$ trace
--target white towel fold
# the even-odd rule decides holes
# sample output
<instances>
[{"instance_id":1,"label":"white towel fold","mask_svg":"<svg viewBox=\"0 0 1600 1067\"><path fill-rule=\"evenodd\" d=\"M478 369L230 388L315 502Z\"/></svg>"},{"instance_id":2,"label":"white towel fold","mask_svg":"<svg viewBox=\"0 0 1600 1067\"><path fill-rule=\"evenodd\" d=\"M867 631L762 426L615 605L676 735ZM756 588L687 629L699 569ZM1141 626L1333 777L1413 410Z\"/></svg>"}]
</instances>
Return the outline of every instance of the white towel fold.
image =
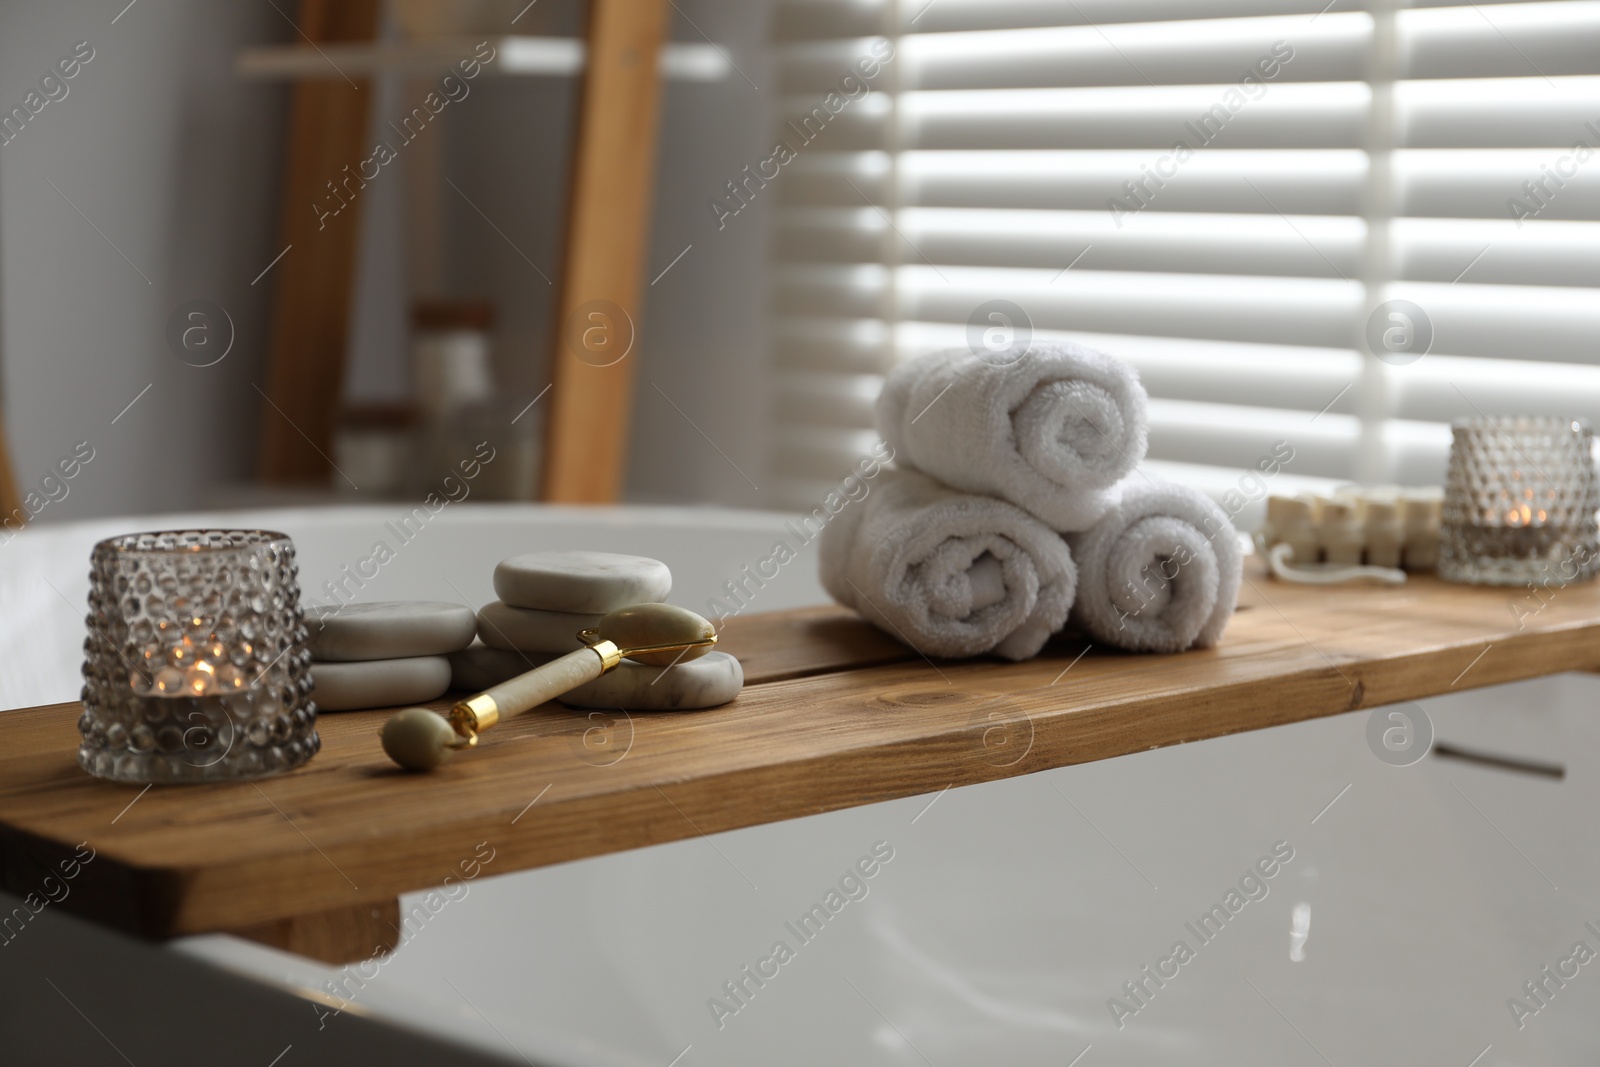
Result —
<instances>
[{"instance_id":1,"label":"white towel fold","mask_svg":"<svg viewBox=\"0 0 1600 1067\"><path fill-rule=\"evenodd\" d=\"M938 352L901 364L889 374L876 405L876 425L902 466L918 469L956 489L1002 497L1062 532L1086 530L1118 504L1118 483L1144 456L1147 445L1147 396L1132 367L1103 353L1072 343L1033 341L1006 351L977 354L964 348Z\"/></svg>"},{"instance_id":2,"label":"white towel fold","mask_svg":"<svg viewBox=\"0 0 1600 1067\"><path fill-rule=\"evenodd\" d=\"M1075 593L1076 571L1066 541L1037 520L1005 501L957 492L916 471L886 468L874 479L868 496L845 507L822 531L819 574L830 595L927 656L962 657L989 652L1014 661L1031 657L1065 621Z\"/></svg>"},{"instance_id":3,"label":"white towel fold","mask_svg":"<svg viewBox=\"0 0 1600 1067\"><path fill-rule=\"evenodd\" d=\"M1080 587L1072 618L1094 639L1132 651L1177 652L1193 647L1209 647L1219 640L1235 608L1241 577L1242 553L1235 530L1225 513L1207 495L1186 486L1148 480L1137 474L1124 481L1120 506L1089 531L1067 536L1079 569Z\"/></svg>"}]
</instances>

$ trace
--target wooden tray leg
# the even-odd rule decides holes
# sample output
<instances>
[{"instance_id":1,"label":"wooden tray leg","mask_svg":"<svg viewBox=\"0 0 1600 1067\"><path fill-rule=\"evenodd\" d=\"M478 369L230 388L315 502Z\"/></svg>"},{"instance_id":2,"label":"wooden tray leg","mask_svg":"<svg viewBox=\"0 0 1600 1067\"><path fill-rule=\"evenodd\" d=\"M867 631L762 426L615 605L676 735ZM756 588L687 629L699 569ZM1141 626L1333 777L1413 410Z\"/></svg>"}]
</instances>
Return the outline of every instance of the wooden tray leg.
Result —
<instances>
[{"instance_id":1,"label":"wooden tray leg","mask_svg":"<svg viewBox=\"0 0 1600 1067\"><path fill-rule=\"evenodd\" d=\"M237 936L329 964L347 964L386 955L394 949L400 939L399 900L394 898L386 901L345 907L278 920L230 931Z\"/></svg>"}]
</instances>

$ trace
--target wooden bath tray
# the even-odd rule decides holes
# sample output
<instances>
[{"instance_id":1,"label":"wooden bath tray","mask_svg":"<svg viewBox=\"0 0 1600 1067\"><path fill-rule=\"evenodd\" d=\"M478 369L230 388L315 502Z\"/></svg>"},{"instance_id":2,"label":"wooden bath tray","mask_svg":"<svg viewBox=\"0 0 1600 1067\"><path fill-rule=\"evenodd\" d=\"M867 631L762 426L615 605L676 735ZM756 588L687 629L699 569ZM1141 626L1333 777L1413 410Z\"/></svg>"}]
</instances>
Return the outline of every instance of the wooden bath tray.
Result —
<instances>
[{"instance_id":1,"label":"wooden bath tray","mask_svg":"<svg viewBox=\"0 0 1600 1067\"><path fill-rule=\"evenodd\" d=\"M744 661L748 685L736 703L711 711L591 717L556 706L510 720L486 735L484 745L425 777L399 772L383 756L376 733L387 712L329 713L319 721L323 752L302 770L256 783L140 788L97 781L77 769L77 703L0 713L0 885L16 894L35 893L83 841L95 850L59 907L149 938L226 930L335 963L362 958L393 945L399 893L441 885L486 842L494 857L481 873L492 875L974 783L1464 689L1600 665L1600 585L1591 582L1535 598L1525 590L1468 588L1421 576L1400 587L1303 588L1251 573L1221 648L1176 656L1126 655L1063 635L1032 662L929 661L837 608L821 608L729 619L722 646Z\"/></svg>"}]
</instances>

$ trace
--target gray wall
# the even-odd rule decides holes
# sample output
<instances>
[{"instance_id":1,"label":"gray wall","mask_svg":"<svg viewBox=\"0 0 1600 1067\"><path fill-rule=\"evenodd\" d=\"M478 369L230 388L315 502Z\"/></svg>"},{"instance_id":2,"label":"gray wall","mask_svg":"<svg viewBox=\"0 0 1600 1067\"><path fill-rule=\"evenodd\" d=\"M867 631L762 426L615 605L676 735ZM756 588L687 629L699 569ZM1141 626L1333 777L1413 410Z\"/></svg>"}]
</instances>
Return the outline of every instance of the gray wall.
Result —
<instances>
[{"instance_id":1,"label":"gray wall","mask_svg":"<svg viewBox=\"0 0 1600 1067\"><path fill-rule=\"evenodd\" d=\"M6 428L20 483L34 486L80 439L90 441L96 457L71 483L68 497L45 508L40 521L183 507L195 503L208 484L250 468L259 401L250 383L260 378L267 290L248 283L274 256L276 182L285 108L282 93L240 83L231 74L232 55L247 41L280 40L290 29L270 5L205 3L200 0L142 0L113 23L121 5L85 0L30 0L0 6L0 111L17 106L58 59L86 39L96 52L61 100L47 104L0 153L0 278L5 281L0 316ZM165 320L173 307L198 296L227 307L238 331L234 350L216 367L198 369L180 362L165 347ZM117 415L149 384L150 390L125 414Z\"/></svg>"},{"instance_id":2,"label":"gray wall","mask_svg":"<svg viewBox=\"0 0 1600 1067\"><path fill-rule=\"evenodd\" d=\"M120 3L29 0L0 7L0 110L16 106L56 59L87 39L96 51L61 101L50 103L0 154L0 382L18 481L31 486L79 441L89 439L97 455L39 521L196 507L253 469L272 275L249 284L274 257L287 91L279 84L241 81L232 74L233 56L245 44L289 41L294 31L271 4L141 0L119 17ZM768 3L681 0L672 33L680 41L716 39L744 72L714 85L671 83L665 96L648 282L691 242L694 248L649 291L637 348L637 401L628 485L633 500L771 504L716 449L731 456L757 486L764 482L767 394L762 325L764 211L746 212L719 234L704 202L747 162L763 157L775 88L765 83ZM447 185L436 198L440 292L494 298L500 310L495 356L505 390L530 399L546 384L552 291L522 257L557 279L576 83L568 78L481 79L437 120L441 169L516 245L515 250ZM402 166L396 181L374 183L363 200L363 243L347 395L356 400L395 396L403 387L407 263L425 246L416 204L428 194ZM176 305L193 298L213 299L232 316L236 338L228 358L212 368L188 367L167 350L165 323ZM397 77L374 86L375 121L403 114L416 87ZM547 33L577 26L578 5L544 0L535 11Z\"/></svg>"}]
</instances>

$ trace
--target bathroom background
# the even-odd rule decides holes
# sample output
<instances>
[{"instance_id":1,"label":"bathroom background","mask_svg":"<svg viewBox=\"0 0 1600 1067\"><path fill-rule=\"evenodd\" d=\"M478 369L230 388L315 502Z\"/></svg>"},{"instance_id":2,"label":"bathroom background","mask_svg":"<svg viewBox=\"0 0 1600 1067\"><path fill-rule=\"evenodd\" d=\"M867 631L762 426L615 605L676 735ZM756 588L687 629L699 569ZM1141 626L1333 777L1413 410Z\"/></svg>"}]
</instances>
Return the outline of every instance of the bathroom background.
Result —
<instances>
[{"instance_id":1,"label":"bathroom background","mask_svg":"<svg viewBox=\"0 0 1600 1067\"><path fill-rule=\"evenodd\" d=\"M889 363L996 327L1077 336L1137 365L1152 395L1150 463L1221 497L1247 477L1240 525L1259 521L1256 472L1269 462L1277 491L1348 481L1438 484L1452 418L1484 411L1600 414L1594 233L1600 213L1598 3L1582 0L1488 5L1264 2L1205 4L943 0L914 12L892 3L680 0L671 15L673 40L717 48L730 65L713 81L668 80L664 92L625 495L636 501L809 508L870 442L870 402ZM15 475L25 492L84 440L96 458L37 522L274 500L250 483L257 463L289 99L285 82L237 73L242 48L296 43L292 4L71 0L0 9L0 105L19 105L58 58L86 41L94 59L0 151L0 389ZM488 300L497 392L520 407L546 384L577 83L572 77L482 77L360 195L361 239L344 404L389 404L405 396L409 308L417 295ZM734 215L727 184L772 164L774 132L800 128L868 38L883 34L896 50L870 94L849 104ZM174 309L199 298L221 305L233 321L234 347L218 365L197 369L175 358L166 335ZM373 131L409 111L421 81L389 74L371 82ZM574 34L582 28L579 4L541 0L524 8L515 32ZM1412 347L1382 351L1397 329Z\"/></svg>"}]
</instances>

